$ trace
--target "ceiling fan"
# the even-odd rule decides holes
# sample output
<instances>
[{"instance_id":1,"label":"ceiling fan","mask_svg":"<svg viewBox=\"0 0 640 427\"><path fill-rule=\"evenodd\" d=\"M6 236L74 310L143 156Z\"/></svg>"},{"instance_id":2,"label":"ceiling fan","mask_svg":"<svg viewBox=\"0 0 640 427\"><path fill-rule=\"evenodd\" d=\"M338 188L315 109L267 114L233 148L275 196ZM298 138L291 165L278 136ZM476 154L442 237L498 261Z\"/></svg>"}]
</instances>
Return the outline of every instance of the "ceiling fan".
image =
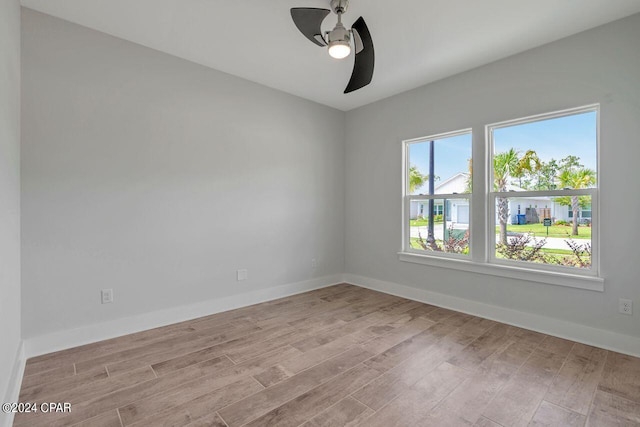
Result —
<instances>
[{"instance_id":1,"label":"ceiling fan","mask_svg":"<svg viewBox=\"0 0 640 427\"><path fill-rule=\"evenodd\" d=\"M350 55L352 48L352 39L355 52L354 67L351 78L344 92L346 94L359 89L369 84L372 80L375 60L374 48L370 32L363 18L359 17L353 24L351 29L346 29L342 23L342 15L347 11L349 0L330 0L331 10L319 8L291 8L291 16L296 26L311 42L322 47L328 46L329 55L337 59L345 58ZM337 23L333 29L322 34L321 25L323 21L331 11L337 14Z\"/></svg>"}]
</instances>

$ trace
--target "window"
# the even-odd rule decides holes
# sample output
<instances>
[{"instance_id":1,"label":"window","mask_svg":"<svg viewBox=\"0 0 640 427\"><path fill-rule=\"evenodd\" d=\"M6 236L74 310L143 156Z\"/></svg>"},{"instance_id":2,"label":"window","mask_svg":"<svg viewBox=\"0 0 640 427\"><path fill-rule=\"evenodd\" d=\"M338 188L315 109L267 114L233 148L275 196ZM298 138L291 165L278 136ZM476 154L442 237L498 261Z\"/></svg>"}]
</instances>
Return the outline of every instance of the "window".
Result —
<instances>
[{"instance_id":1,"label":"window","mask_svg":"<svg viewBox=\"0 0 640 427\"><path fill-rule=\"evenodd\" d=\"M568 110L502 122L485 126L485 138L476 138L475 144L483 144L487 154L486 159L472 159L472 136L471 129L403 141L403 238L400 260L534 281L603 291L603 281L598 275L598 104ZM484 241L473 241L473 229L485 231L478 233ZM472 199L479 206L472 210Z\"/></svg>"},{"instance_id":2,"label":"window","mask_svg":"<svg viewBox=\"0 0 640 427\"><path fill-rule=\"evenodd\" d=\"M496 124L487 127L489 140L491 181L489 206L494 210L495 224L490 224L489 234L491 241L490 261L501 264L524 263L537 268L560 271L575 270L594 271L595 246L593 240L592 207L595 201L597 184L597 108L575 110Z\"/></svg>"},{"instance_id":3,"label":"window","mask_svg":"<svg viewBox=\"0 0 640 427\"><path fill-rule=\"evenodd\" d=\"M471 154L471 132L467 130L431 136L404 142L405 162L404 184L403 247L406 252L427 253L439 256L462 257L469 257L470 221L470 204L471 180L470 176Z\"/></svg>"},{"instance_id":4,"label":"window","mask_svg":"<svg viewBox=\"0 0 640 427\"><path fill-rule=\"evenodd\" d=\"M578 218L587 219L587 218L591 218L591 206L589 205L583 208L582 206L581 208L578 212ZM569 218L573 218L573 210L569 208L568 216Z\"/></svg>"}]
</instances>

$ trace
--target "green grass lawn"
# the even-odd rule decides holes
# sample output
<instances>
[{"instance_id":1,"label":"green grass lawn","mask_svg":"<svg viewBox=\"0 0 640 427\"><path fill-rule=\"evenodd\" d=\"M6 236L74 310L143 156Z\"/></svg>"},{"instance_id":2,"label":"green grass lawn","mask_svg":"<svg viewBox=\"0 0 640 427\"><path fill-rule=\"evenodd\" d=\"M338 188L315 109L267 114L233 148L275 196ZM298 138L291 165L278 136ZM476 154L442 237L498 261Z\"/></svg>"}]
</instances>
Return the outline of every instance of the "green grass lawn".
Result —
<instances>
[{"instance_id":1,"label":"green grass lawn","mask_svg":"<svg viewBox=\"0 0 640 427\"><path fill-rule=\"evenodd\" d=\"M422 219L418 220L410 220L410 226L428 226L428 220L426 219ZM435 221L434 224L441 224L444 222L442 221Z\"/></svg>"},{"instance_id":2,"label":"green grass lawn","mask_svg":"<svg viewBox=\"0 0 640 427\"><path fill-rule=\"evenodd\" d=\"M560 255L570 255L574 252L568 249L547 249L543 247L540 251L547 254Z\"/></svg>"},{"instance_id":3,"label":"green grass lawn","mask_svg":"<svg viewBox=\"0 0 640 427\"><path fill-rule=\"evenodd\" d=\"M571 237L574 239L591 239L591 227L583 226L578 226L578 236L571 236L572 229L571 225L563 226L565 225L554 225L549 227L549 232L548 237L565 238ZM536 224L513 225L509 224L507 227L508 232L523 233L534 233L536 237L543 238L547 236L547 227L540 223ZM499 233L499 226L496 226L496 233Z\"/></svg>"},{"instance_id":4,"label":"green grass lawn","mask_svg":"<svg viewBox=\"0 0 640 427\"><path fill-rule=\"evenodd\" d=\"M422 250L423 249L421 245L418 242L418 238L410 238L410 244L411 248L416 249Z\"/></svg>"}]
</instances>

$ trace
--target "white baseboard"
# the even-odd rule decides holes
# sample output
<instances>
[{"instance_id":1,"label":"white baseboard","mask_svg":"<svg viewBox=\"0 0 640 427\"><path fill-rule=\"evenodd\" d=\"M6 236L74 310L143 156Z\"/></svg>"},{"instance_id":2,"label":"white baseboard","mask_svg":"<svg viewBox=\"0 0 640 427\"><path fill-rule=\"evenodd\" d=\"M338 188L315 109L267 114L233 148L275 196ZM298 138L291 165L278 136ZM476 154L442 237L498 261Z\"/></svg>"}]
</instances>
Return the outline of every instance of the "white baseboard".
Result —
<instances>
[{"instance_id":1,"label":"white baseboard","mask_svg":"<svg viewBox=\"0 0 640 427\"><path fill-rule=\"evenodd\" d=\"M25 365L26 361L24 341L21 341L16 353L16 356L9 380L9 382L4 399L1 403L5 403L18 402L19 394L24 373ZM0 412L0 427L9 427L13 424L14 414L12 413L8 413Z\"/></svg>"},{"instance_id":2,"label":"white baseboard","mask_svg":"<svg viewBox=\"0 0 640 427\"><path fill-rule=\"evenodd\" d=\"M591 327L555 318L551 318L536 314L523 312L503 307L483 303L448 295L429 291L395 283L349 274L344 274L344 281L354 285L409 299L434 305L516 326L554 336L634 356L640 357L640 338Z\"/></svg>"},{"instance_id":3,"label":"white baseboard","mask_svg":"<svg viewBox=\"0 0 640 427\"><path fill-rule=\"evenodd\" d=\"M209 315L293 295L337 284L342 282L342 275L332 275L240 294L222 298L209 300L189 305L166 309L110 321L52 333L45 335L25 339L25 353L27 358L36 356L116 337Z\"/></svg>"},{"instance_id":4,"label":"white baseboard","mask_svg":"<svg viewBox=\"0 0 640 427\"><path fill-rule=\"evenodd\" d=\"M635 337L536 314L528 313L408 286L350 274L328 276L202 302L104 322L25 339L19 350L7 396L9 398L12 392L17 398L26 358L150 329L255 304L345 282L358 286L466 313L590 345L634 356L640 357L640 339Z\"/></svg>"}]
</instances>

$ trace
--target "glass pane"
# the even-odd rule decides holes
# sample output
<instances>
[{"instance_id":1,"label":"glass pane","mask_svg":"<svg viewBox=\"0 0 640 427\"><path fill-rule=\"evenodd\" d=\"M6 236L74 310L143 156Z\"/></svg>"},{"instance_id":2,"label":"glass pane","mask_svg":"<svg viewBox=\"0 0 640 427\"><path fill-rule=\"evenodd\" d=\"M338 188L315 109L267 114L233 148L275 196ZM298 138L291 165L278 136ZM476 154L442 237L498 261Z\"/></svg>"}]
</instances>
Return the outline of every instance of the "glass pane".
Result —
<instances>
[{"instance_id":1,"label":"glass pane","mask_svg":"<svg viewBox=\"0 0 640 427\"><path fill-rule=\"evenodd\" d=\"M493 130L494 157L493 161L494 171L494 191L541 191L567 188L576 189L595 187L596 175L597 112L588 112L499 128Z\"/></svg>"},{"instance_id":2,"label":"glass pane","mask_svg":"<svg viewBox=\"0 0 640 427\"><path fill-rule=\"evenodd\" d=\"M438 139L432 141L428 140L408 144L409 168L407 180L408 184L408 194L415 195L423 195L465 193L471 192L470 168L472 141L471 133ZM429 191L432 184L433 192ZM434 177L431 183L430 177ZM433 174L430 172L432 166Z\"/></svg>"},{"instance_id":3,"label":"glass pane","mask_svg":"<svg viewBox=\"0 0 640 427\"><path fill-rule=\"evenodd\" d=\"M588 269L591 268L591 210L588 217L584 217L582 207L591 206L591 196L582 196L552 197L545 196L496 198L496 257L499 258Z\"/></svg>"},{"instance_id":4,"label":"glass pane","mask_svg":"<svg viewBox=\"0 0 640 427\"><path fill-rule=\"evenodd\" d=\"M410 245L412 249L433 252L457 253L467 255L469 254L469 200L465 198L459 199L410 200Z\"/></svg>"}]
</instances>

